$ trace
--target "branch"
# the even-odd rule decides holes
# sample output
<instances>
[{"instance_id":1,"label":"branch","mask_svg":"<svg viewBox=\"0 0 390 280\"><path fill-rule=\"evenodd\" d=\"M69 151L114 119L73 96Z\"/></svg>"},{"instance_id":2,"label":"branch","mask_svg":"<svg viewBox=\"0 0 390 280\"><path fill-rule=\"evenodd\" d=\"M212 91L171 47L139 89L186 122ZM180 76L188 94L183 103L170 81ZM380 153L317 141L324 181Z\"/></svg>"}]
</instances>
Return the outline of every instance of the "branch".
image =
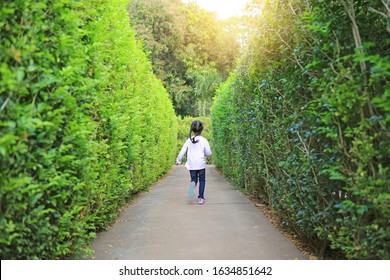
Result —
<instances>
[{"instance_id":1,"label":"branch","mask_svg":"<svg viewBox=\"0 0 390 280\"><path fill-rule=\"evenodd\" d=\"M369 11L376 13L380 15L386 19L388 20L387 28L386 28L389 33L390 33L390 26L389 22L390 12L390 5L387 5L382 1L382 3L386 6L387 12L387 14L386 14L383 12L377 10L371 7L368 8L368 12ZM389 3L390 4L390 0Z\"/></svg>"},{"instance_id":2,"label":"branch","mask_svg":"<svg viewBox=\"0 0 390 280\"><path fill-rule=\"evenodd\" d=\"M277 35L286 46L290 49L293 49L291 47L283 38L279 33L276 33Z\"/></svg>"},{"instance_id":3,"label":"branch","mask_svg":"<svg viewBox=\"0 0 390 280\"><path fill-rule=\"evenodd\" d=\"M349 17L352 23L352 27L353 35L356 46L356 47L360 47L362 46L362 42L358 26L356 21L354 5L349 1L352 7L350 9L347 4L344 0L342 0L342 2L345 11ZM365 85L367 85L367 76L365 72L366 72L367 66L365 61L362 60L359 62L365 82ZM359 50L360 55L362 52L362 50Z\"/></svg>"},{"instance_id":4,"label":"branch","mask_svg":"<svg viewBox=\"0 0 390 280\"><path fill-rule=\"evenodd\" d=\"M386 14L371 7L369 7L368 10L369 11L376 13L386 18L388 18L388 14L387 16Z\"/></svg>"},{"instance_id":5,"label":"branch","mask_svg":"<svg viewBox=\"0 0 390 280\"><path fill-rule=\"evenodd\" d=\"M1 111L5 108L10 99L10 96L8 96L8 97L4 102L1 107L0 110Z\"/></svg>"},{"instance_id":6,"label":"branch","mask_svg":"<svg viewBox=\"0 0 390 280\"><path fill-rule=\"evenodd\" d=\"M289 2L289 6L294 15L296 15L296 13L292 6L292 4L290 0Z\"/></svg>"},{"instance_id":7,"label":"branch","mask_svg":"<svg viewBox=\"0 0 390 280\"><path fill-rule=\"evenodd\" d=\"M382 2L386 8L389 14L390 12L390 1L388 0L387 1L387 3L384 2L384 0L382 0Z\"/></svg>"},{"instance_id":8,"label":"branch","mask_svg":"<svg viewBox=\"0 0 390 280\"><path fill-rule=\"evenodd\" d=\"M298 59L295 53L293 53L293 55L295 59L295 60L299 66L302 70L306 70L305 69L301 64Z\"/></svg>"}]
</instances>

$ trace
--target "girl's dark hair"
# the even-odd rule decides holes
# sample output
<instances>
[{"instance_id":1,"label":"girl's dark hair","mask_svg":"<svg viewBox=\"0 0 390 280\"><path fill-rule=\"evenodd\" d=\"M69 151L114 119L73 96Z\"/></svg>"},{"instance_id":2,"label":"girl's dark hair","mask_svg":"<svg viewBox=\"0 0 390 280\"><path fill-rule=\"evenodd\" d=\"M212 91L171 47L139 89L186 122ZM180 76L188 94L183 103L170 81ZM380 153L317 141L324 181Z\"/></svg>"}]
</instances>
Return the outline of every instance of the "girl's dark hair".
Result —
<instances>
[{"instance_id":1,"label":"girl's dark hair","mask_svg":"<svg viewBox=\"0 0 390 280\"><path fill-rule=\"evenodd\" d=\"M197 120L196 120L191 124L190 133L190 138L192 142L192 143L196 144L199 140L195 140L195 137L200 134L203 130L203 123L201 121ZM191 133L194 132L195 134L195 136L193 137L191 137Z\"/></svg>"}]
</instances>

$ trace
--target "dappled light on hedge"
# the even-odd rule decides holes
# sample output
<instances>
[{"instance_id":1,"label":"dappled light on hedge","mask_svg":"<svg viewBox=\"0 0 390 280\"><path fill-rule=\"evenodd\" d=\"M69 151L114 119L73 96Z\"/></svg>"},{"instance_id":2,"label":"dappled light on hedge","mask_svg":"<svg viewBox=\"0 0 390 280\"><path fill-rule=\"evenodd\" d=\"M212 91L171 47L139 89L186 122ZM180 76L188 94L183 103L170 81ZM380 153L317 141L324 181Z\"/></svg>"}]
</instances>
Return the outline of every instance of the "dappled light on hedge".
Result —
<instances>
[{"instance_id":1,"label":"dappled light on hedge","mask_svg":"<svg viewBox=\"0 0 390 280\"><path fill-rule=\"evenodd\" d=\"M357 259L390 259L390 248L389 205L390 201L389 156L390 139L389 120L390 102L389 95L389 35L385 18L386 8L381 1L255 1L262 12L255 17L247 47L234 74L220 87L212 109L212 117L215 163L234 184L249 191L271 207L285 226L310 245L315 253L321 257Z\"/></svg>"},{"instance_id":2,"label":"dappled light on hedge","mask_svg":"<svg viewBox=\"0 0 390 280\"><path fill-rule=\"evenodd\" d=\"M135 34L130 28L126 0L102 1L40 1L8 1L0 3L1 53L0 76L0 191L1 207L0 226L1 230L0 243L1 259L52 259L77 258L82 253L88 253L87 245L97 230L105 229L116 217L118 212L135 193L145 190L171 166L174 161L176 144L176 119L171 101L161 83L152 73L151 66L140 45L135 39Z\"/></svg>"}]
</instances>

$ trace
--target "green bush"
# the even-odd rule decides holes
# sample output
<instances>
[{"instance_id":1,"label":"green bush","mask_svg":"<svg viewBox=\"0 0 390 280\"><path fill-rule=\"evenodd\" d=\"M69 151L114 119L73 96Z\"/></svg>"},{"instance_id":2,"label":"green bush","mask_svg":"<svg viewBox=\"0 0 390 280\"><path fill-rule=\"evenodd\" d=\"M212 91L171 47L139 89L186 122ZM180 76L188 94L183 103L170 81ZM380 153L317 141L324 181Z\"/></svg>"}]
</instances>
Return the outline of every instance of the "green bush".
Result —
<instances>
[{"instance_id":1,"label":"green bush","mask_svg":"<svg viewBox=\"0 0 390 280\"><path fill-rule=\"evenodd\" d=\"M269 0L264 2L264 13L257 20L256 30L241 58L235 74L220 88L212 109L212 120L215 151L215 163L234 184L249 191L271 206L285 225L310 244L315 252L321 257L333 258L335 252L349 259L390 259L389 194L389 114L390 108L389 89L389 58L386 54L389 44L386 23L378 12L385 8L382 4L365 1L300 1L286 2Z\"/></svg>"},{"instance_id":2,"label":"green bush","mask_svg":"<svg viewBox=\"0 0 390 280\"><path fill-rule=\"evenodd\" d=\"M66 0L54 1L3 1L0 5L1 52L0 71L0 231L0 259L55 259L74 258L85 251L91 238L97 230L104 228L115 218L119 210L134 193L144 190L171 166L175 156L177 126L173 108L168 96L161 84L152 74L150 64L130 28L124 0L91 2Z\"/></svg>"},{"instance_id":3,"label":"green bush","mask_svg":"<svg viewBox=\"0 0 390 280\"><path fill-rule=\"evenodd\" d=\"M90 49L98 105L93 113L98 122L94 135L94 140L100 144L97 148L98 160L93 171L94 179L99 185L90 195L91 199L89 210L98 229L106 227L108 222L117 215L117 210L122 207L132 194L145 190L172 165L175 156L176 136L176 121L172 105L166 92L161 84L152 73L151 66L142 50L142 45L135 40L135 33L129 29L125 6L121 1L115 4L111 1L103 5L95 5L95 10L89 8L93 20L89 23L88 28L93 44Z\"/></svg>"}]
</instances>

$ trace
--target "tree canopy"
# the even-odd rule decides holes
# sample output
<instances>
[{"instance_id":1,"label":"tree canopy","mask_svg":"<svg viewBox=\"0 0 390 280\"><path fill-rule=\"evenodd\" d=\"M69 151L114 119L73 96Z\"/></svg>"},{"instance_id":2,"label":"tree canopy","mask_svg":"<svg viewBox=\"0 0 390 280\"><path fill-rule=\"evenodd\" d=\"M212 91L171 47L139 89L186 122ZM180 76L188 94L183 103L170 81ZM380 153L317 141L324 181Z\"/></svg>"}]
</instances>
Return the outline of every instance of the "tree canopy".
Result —
<instances>
[{"instance_id":1,"label":"tree canopy","mask_svg":"<svg viewBox=\"0 0 390 280\"><path fill-rule=\"evenodd\" d=\"M131 24L137 32L137 36L144 44L145 51L149 53L149 57L152 61L154 73L162 80L170 95L178 115L208 115L216 87L221 81L225 80L235 65L239 50L239 44L234 34L227 29L224 22L217 20L215 15L206 11L194 3L186 4L179 0L131 0L128 10L130 15Z\"/></svg>"}]
</instances>

